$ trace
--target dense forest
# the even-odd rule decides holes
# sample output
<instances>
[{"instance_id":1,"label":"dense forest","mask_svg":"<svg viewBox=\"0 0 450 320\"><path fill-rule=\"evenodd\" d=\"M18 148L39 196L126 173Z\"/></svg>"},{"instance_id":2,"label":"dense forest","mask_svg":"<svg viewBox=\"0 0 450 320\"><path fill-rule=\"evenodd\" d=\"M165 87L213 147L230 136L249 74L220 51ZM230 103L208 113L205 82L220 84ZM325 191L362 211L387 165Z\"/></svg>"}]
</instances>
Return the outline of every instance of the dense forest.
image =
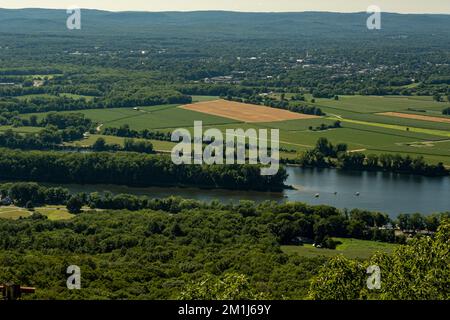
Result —
<instances>
[{"instance_id":1,"label":"dense forest","mask_svg":"<svg viewBox=\"0 0 450 320\"><path fill-rule=\"evenodd\" d=\"M35 286L37 290L37 295L24 298L60 299L177 299L190 283L200 281L207 273L214 277L220 277L228 270L247 275L256 291L264 291L272 298L305 298L308 288L308 279L325 259L291 259L280 251L275 239L266 226L257 224L252 218L245 218L239 213L227 211L195 209L172 215L159 211L132 212L122 211L104 212L100 214L83 214L70 222L53 222L37 217L15 222L0 219L0 282L8 281ZM68 291L65 286L66 277L65 270L69 264L77 264L82 269L83 290ZM297 274L304 274L301 279Z\"/></svg>"},{"instance_id":2,"label":"dense forest","mask_svg":"<svg viewBox=\"0 0 450 320\"><path fill-rule=\"evenodd\" d=\"M330 207L310 206L300 203L279 204L268 202L257 205L245 201L233 206L213 202L208 204L182 199L171 198L158 200L142 199L148 209L137 211L110 210L102 211L86 211L67 221L51 221L39 213L18 221L0 220L0 282L11 281L37 287L36 295L25 296L28 299L129 299L304 299L310 296L317 299L365 298L364 284L365 269L357 262L337 258L329 260L324 257L307 257L284 253L279 246L283 244L300 244L296 238L314 237L317 241L330 242L327 236L345 235L349 231L351 236L378 239L385 233L395 239L393 230L383 230L378 227L390 220L385 215L357 210L346 213ZM448 299L448 252L448 224L445 219L446 215L399 217L396 223L416 221L420 224L403 226L433 230L441 229L433 239L417 234L416 239L399 248L393 255L377 256L373 257L382 267L387 287L375 297L387 299L404 296L414 284L410 276L418 271L402 268L400 280L390 266L394 263L419 263L421 282L438 269L440 276L427 284L427 290L417 292L415 298ZM37 202L49 201L58 202L68 198L67 192L61 189L41 187L34 184L10 184L1 186L1 194L10 194L16 201L24 203L30 196ZM65 267L74 263L82 268L83 290L65 290ZM110 205L120 207L120 203L132 200L123 195L108 199L93 195L89 197L91 207ZM351 290L344 289L345 284L338 281L331 270L343 267L352 277ZM429 255L431 260L416 257L417 248ZM211 289L219 282L224 290ZM321 279L330 276L331 286ZM320 268L326 261L332 269ZM402 286L402 291L392 290L397 284ZM227 286L239 288L230 292Z\"/></svg>"},{"instance_id":3,"label":"dense forest","mask_svg":"<svg viewBox=\"0 0 450 320\"><path fill-rule=\"evenodd\" d=\"M23 180L45 182L93 184L111 184L133 186L164 186L177 185L232 189L253 190L281 190L287 177L286 170L282 167L274 176L264 176L260 174L260 167L256 165L175 165L169 156L158 156L129 152L120 152L112 153L104 152L82 153L68 153L37 151L22 151L6 149L2 149L0 153L0 179Z\"/></svg>"}]
</instances>

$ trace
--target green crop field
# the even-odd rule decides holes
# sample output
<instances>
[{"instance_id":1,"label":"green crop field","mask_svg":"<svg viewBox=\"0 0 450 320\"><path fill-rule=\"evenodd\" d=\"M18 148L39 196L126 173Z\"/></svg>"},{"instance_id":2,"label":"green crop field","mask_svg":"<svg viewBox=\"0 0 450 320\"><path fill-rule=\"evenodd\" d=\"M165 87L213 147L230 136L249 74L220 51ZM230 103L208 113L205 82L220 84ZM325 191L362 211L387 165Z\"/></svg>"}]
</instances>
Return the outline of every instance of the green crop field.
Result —
<instances>
[{"instance_id":1,"label":"green crop field","mask_svg":"<svg viewBox=\"0 0 450 320\"><path fill-rule=\"evenodd\" d=\"M336 114L335 110L330 110L325 107L320 108L326 112L329 116L333 118L341 119L341 121L358 121L361 123L365 122L368 123L372 123L375 125L381 124L386 125L393 125L400 126L399 130L406 130L406 128L415 129L413 128L423 129L438 130L447 132L450 131L450 123L443 123L419 120L402 118L376 114L366 114L356 113L345 111L337 113Z\"/></svg>"},{"instance_id":2,"label":"green crop field","mask_svg":"<svg viewBox=\"0 0 450 320\"><path fill-rule=\"evenodd\" d=\"M302 246L282 246L282 251L288 254L296 254L307 257L316 257L320 256L331 257L341 254L349 258L367 259L373 255L377 251L389 253L399 245L380 242L345 238L336 238L334 239L341 242L335 250L312 247L309 243Z\"/></svg>"},{"instance_id":3,"label":"green crop field","mask_svg":"<svg viewBox=\"0 0 450 320\"><path fill-rule=\"evenodd\" d=\"M276 128L285 131L293 132L300 131L304 131L309 130L309 126L315 128L320 126L323 124L328 125L332 125L336 120L329 119L323 118L318 118L316 119L311 119L289 120L280 122L264 123L259 123L258 125L269 128Z\"/></svg>"},{"instance_id":4,"label":"green crop field","mask_svg":"<svg viewBox=\"0 0 450 320\"><path fill-rule=\"evenodd\" d=\"M448 102L434 102L431 97L419 96L404 97L400 96L340 96L339 100L329 99L317 99L313 105L321 108L327 115L325 119L306 120L296 133L294 122L267 124L272 127L279 126L282 140L298 144L311 145L317 136L324 136L334 143L341 142L347 143L351 149L377 154L384 153L400 153L404 155L416 156L420 155L432 163L442 162L450 166L450 147L444 142L450 139L450 124L411 119L392 117L376 114L382 112L393 111L417 114L425 114L444 117L440 112L450 105ZM309 121L313 127L319 122L328 123L337 120L341 121L343 129L314 132L304 130ZM309 95L305 96L309 102L313 98ZM276 94L272 97L279 98L280 94ZM428 143L431 141L439 143Z\"/></svg>"},{"instance_id":5,"label":"green crop field","mask_svg":"<svg viewBox=\"0 0 450 320\"><path fill-rule=\"evenodd\" d=\"M196 112L179 108L179 105L163 105L159 106L143 107L138 110L131 108L92 109L75 111L71 112L83 113L87 117L100 124L102 124L106 127L119 127L125 124L129 124L132 129L139 130L147 129L152 130L192 127L195 121L202 121L206 125L216 125L232 123L236 123L237 121L211 115L203 114ZM48 113L36 113L39 119L43 118ZM25 116L30 118L31 114Z\"/></svg>"},{"instance_id":6,"label":"green crop field","mask_svg":"<svg viewBox=\"0 0 450 320\"><path fill-rule=\"evenodd\" d=\"M339 96L339 100L329 99L316 99L316 105L320 106L324 106L335 109L360 113L377 113L393 111L407 111L409 108L421 110L442 110L447 103L437 102L433 101L431 97L424 97L421 99L417 99L414 97L388 96Z\"/></svg>"},{"instance_id":7,"label":"green crop field","mask_svg":"<svg viewBox=\"0 0 450 320\"><path fill-rule=\"evenodd\" d=\"M409 108L428 110L432 112L443 109L449 103L439 103L432 101L431 97L405 97L393 96L385 97L363 96L343 96L337 101L333 99L316 99L316 105L326 112L328 116L321 118L264 123L245 123L225 118L182 109L177 105L163 105L142 107L137 110L130 108L94 109L76 111L84 114L98 124L103 124L103 128L108 127L119 127L125 124L136 130L141 130L145 129L166 132L171 132L177 128L185 128L193 132L194 121L203 121L204 130L211 128L217 128L221 130L241 128L245 130L250 128L261 129L280 129L280 145L284 148L298 152L304 151L313 147L319 137L326 137L333 143L348 143L350 150L376 154L387 153L399 153L414 157L420 155L432 163L442 162L450 166L450 145L444 141L450 140L450 124L392 117L375 114L386 111L397 111L404 112ZM339 120L343 128L320 131L313 131L309 129L319 127L323 124L330 125ZM156 150L170 150L174 144L169 142L152 141ZM193 101L205 101L218 99L213 96L193 96ZM87 140L82 140L74 143L84 145L91 145L98 137L92 136ZM22 127L13 129L19 132L35 132L40 128ZM105 137L108 143L123 144L123 138ZM45 113L35 114L40 118L44 117ZM289 153L287 157L295 157L295 153ZM0 131L8 129L6 127L0 127Z\"/></svg>"}]
</instances>

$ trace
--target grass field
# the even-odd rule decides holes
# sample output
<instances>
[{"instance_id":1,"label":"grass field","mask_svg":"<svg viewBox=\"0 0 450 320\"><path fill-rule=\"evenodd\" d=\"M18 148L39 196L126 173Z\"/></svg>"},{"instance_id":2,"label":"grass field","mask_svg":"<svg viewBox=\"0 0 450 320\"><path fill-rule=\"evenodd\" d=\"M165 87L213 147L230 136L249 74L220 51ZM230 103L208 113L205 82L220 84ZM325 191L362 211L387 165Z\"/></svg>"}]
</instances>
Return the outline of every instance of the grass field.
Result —
<instances>
[{"instance_id":1,"label":"grass field","mask_svg":"<svg viewBox=\"0 0 450 320\"><path fill-rule=\"evenodd\" d=\"M364 150L365 154L398 153L414 157L420 155L432 163L442 162L450 166L450 146L446 141L450 140L450 123L443 123L394 117L376 114L382 112L404 112L410 108L430 111L436 113L443 109L450 104L433 102L431 97L403 97L395 96L383 97L361 96L343 96L337 101L333 99L317 99L315 104L328 114L323 118L306 119L271 122L246 123L230 119L183 109L176 105L167 105L143 107L136 111L132 108L98 109L75 111L83 113L89 118L98 123L102 123L106 127L118 127L124 124L129 124L132 129L139 130L145 129L171 132L177 128L186 128L192 130L194 121L201 120L205 129L213 127L220 129L224 132L228 128L233 129L237 128L280 129L280 145L285 148L299 152L312 148L319 137L325 137L334 143L348 143L350 150ZM310 127L316 128L322 124L329 125L338 120L341 121L343 128L320 131L310 131ZM156 150L168 150L174 145L169 142L161 142L153 141ZM198 102L216 100L218 97L206 96L194 96L193 100ZM13 129L18 131L37 130L31 128L24 127ZM113 143L114 137L109 137L105 140ZM287 157L296 157L295 153L290 153ZM46 114L36 114L41 118ZM8 127L0 127L0 131L4 130ZM122 144L122 140L114 142ZM84 140L77 143L85 144ZM92 143L93 136L88 142Z\"/></svg>"},{"instance_id":2,"label":"grass field","mask_svg":"<svg viewBox=\"0 0 450 320\"><path fill-rule=\"evenodd\" d=\"M408 109L421 110L428 112L432 112L434 117L437 113L441 113L444 108L450 106L450 103L440 103L432 101L431 98L421 97L423 99L415 99L419 97L401 97L395 96L383 97L361 96L343 96L338 101L331 99L317 99L314 105L318 106L329 115L346 119L378 123L397 125L408 127L412 127L450 131L450 124L444 123L433 122L415 119L395 118L381 114L385 112L392 112L415 113Z\"/></svg>"},{"instance_id":3,"label":"grass field","mask_svg":"<svg viewBox=\"0 0 450 320\"><path fill-rule=\"evenodd\" d=\"M340 238L336 238L334 239L343 243L337 246L336 250L315 248L312 245L306 244L302 246L282 246L282 251L288 254L296 254L307 257L316 257L320 256L331 257L341 254L349 258L356 259L354 258L365 259L370 258L375 252L379 251L389 253L399 245L372 241L354 239Z\"/></svg>"},{"instance_id":4,"label":"grass field","mask_svg":"<svg viewBox=\"0 0 450 320\"><path fill-rule=\"evenodd\" d=\"M9 130L13 130L14 132L21 133L34 133L38 132L42 130L42 128L38 127L20 127L4 126L0 126L0 132L6 131Z\"/></svg>"},{"instance_id":5,"label":"grass field","mask_svg":"<svg viewBox=\"0 0 450 320\"><path fill-rule=\"evenodd\" d=\"M145 129L154 130L178 128L193 126L194 121L200 120L207 125L214 125L234 123L238 121L206 114L201 115L197 112L182 109L177 105L162 105L160 106L141 107L138 111L131 108L94 109L75 111L82 113L88 118L107 127L119 127L125 124L129 124L134 130L141 130ZM36 113L39 119L43 118L48 113ZM25 116L30 118L31 114Z\"/></svg>"},{"instance_id":6,"label":"grass field","mask_svg":"<svg viewBox=\"0 0 450 320\"><path fill-rule=\"evenodd\" d=\"M68 212L65 206L47 206L43 207L35 207L34 212L38 212L48 217L49 220L57 221L58 220L66 220L70 219L74 217L74 215ZM0 207L0 219L11 219L15 220L21 218L26 218L32 216L33 212L23 208L18 207L14 206L9 206L5 207ZM83 208L86 210L89 208Z\"/></svg>"},{"instance_id":7,"label":"grass field","mask_svg":"<svg viewBox=\"0 0 450 320\"><path fill-rule=\"evenodd\" d=\"M383 96L339 96L339 100L329 99L316 99L316 105L329 107L330 108L358 113L379 113L393 111L405 111L409 109L432 110L442 110L447 103L441 103L433 101L431 97L421 97L421 99L417 99L417 97Z\"/></svg>"},{"instance_id":8,"label":"grass field","mask_svg":"<svg viewBox=\"0 0 450 320\"><path fill-rule=\"evenodd\" d=\"M60 220L67 220L72 218L76 216L72 214L67 211L67 209L63 206L48 206L44 207L41 207L35 208L35 211L40 213L48 217L49 220L57 221Z\"/></svg>"},{"instance_id":9,"label":"grass field","mask_svg":"<svg viewBox=\"0 0 450 320\"><path fill-rule=\"evenodd\" d=\"M56 98L57 96L49 94L31 94L27 95L19 96L17 98L24 101L33 98L45 98L49 99ZM90 96L82 95L67 93L60 93L59 96L61 97L65 97L78 100L83 98L87 100L88 101L92 100L94 97Z\"/></svg>"},{"instance_id":10,"label":"grass field","mask_svg":"<svg viewBox=\"0 0 450 320\"><path fill-rule=\"evenodd\" d=\"M7 206L9 207L0 207L0 219L18 219L21 217L29 217L32 213L22 208L20 208L12 206Z\"/></svg>"},{"instance_id":11,"label":"grass field","mask_svg":"<svg viewBox=\"0 0 450 320\"><path fill-rule=\"evenodd\" d=\"M124 144L125 138L121 137L112 136L106 135L90 135L87 139L83 139L78 141L71 142L65 144L71 146L88 147L92 146L98 138L103 138L107 144L117 144L123 146ZM148 140L153 144L154 150L158 151L167 152L171 150L176 143L168 141ZM137 140L144 140L142 139L134 139Z\"/></svg>"}]
</instances>

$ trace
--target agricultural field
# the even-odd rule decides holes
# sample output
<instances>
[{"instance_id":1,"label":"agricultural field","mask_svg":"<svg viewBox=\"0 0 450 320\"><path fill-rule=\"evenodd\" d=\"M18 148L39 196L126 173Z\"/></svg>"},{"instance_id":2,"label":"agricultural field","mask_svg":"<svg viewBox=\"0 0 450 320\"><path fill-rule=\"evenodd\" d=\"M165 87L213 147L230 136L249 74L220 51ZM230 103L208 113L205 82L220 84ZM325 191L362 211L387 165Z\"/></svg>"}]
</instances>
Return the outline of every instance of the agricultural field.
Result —
<instances>
[{"instance_id":1,"label":"agricultural field","mask_svg":"<svg viewBox=\"0 0 450 320\"><path fill-rule=\"evenodd\" d=\"M442 162L450 166L450 149L446 143L450 138L450 125L447 121L450 117L441 115L441 111L450 105L446 102L434 102L431 97L420 96L386 96L382 97L374 96L340 96L339 100L329 99L317 99L313 105L317 106L327 113L326 120L333 121L341 120L342 129L327 130L322 132L301 131L295 132L291 126L288 130L289 140L299 142L301 139L304 144L311 144L313 134L327 137L331 142L345 142L354 150L359 150L369 153L379 154L384 153L400 153L404 155L416 156L420 155L432 163ZM394 112L405 114L419 114L423 116L396 117L379 113ZM435 117L438 121L427 121L426 116ZM309 102L313 98L309 95L305 96ZM281 95L272 95L276 98ZM281 135L284 139L282 130Z\"/></svg>"},{"instance_id":2,"label":"agricultural field","mask_svg":"<svg viewBox=\"0 0 450 320\"><path fill-rule=\"evenodd\" d=\"M439 113L446 107L450 106L447 102L434 102L431 97L414 97L392 96L340 96L339 100L329 99L316 99L315 105L323 109L327 114L345 119L365 121L378 123L393 124L415 127L446 130L450 130L450 125L446 124L428 123L430 122L416 119L398 119L383 115L383 113L390 112L415 113L419 112L425 116L428 111L434 114Z\"/></svg>"},{"instance_id":3,"label":"agricultural field","mask_svg":"<svg viewBox=\"0 0 450 320\"><path fill-rule=\"evenodd\" d=\"M301 114L279 109L255 105L223 100L216 100L214 101L206 101L183 106L180 108L187 110L195 111L201 113L214 115L249 123L268 122L278 122L297 119L313 119L317 118L316 116Z\"/></svg>"},{"instance_id":4,"label":"agricultural field","mask_svg":"<svg viewBox=\"0 0 450 320\"><path fill-rule=\"evenodd\" d=\"M323 106L330 108L358 113L379 113L393 111L407 111L408 109L425 110L442 110L445 103L437 102L433 101L431 97L425 97L389 96L339 96L339 100L329 99L316 99L316 105Z\"/></svg>"},{"instance_id":5,"label":"agricultural field","mask_svg":"<svg viewBox=\"0 0 450 320\"><path fill-rule=\"evenodd\" d=\"M207 125L216 125L232 123L236 123L237 121L216 116L210 115L201 115L197 112L182 109L177 105L161 105L157 106L141 107L136 109L130 108L91 109L72 111L73 112L83 113L86 117L106 127L119 127L125 124L129 124L132 129L139 130L147 129L150 130L156 130L177 128L193 126L194 121L200 120ZM36 113L37 119L42 119L48 113ZM29 117L33 114L29 114L24 117ZM66 114L71 112L62 112Z\"/></svg>"},{"instance_id":6,"label":"agricultural field","mask_svg":"<svg viewBox=\"0 0 450 320\"><path fill-rule=\"evenodd\" d=\"M441 117L418 115L417 113L413 114L398 112L387 112L383 113L380 113L380 115L384 115L389 116L402 118L419 120L435 122L442 123L450 123L450 117Z\"/></svg>"},{"instance_id":7,"label":"agricultural field","mask_svg":"<svg viewBox=\"0 0 450 320\"><path fill-rule=\"evenodd\" d=\"M291 120L248 123L242 121L180 108L180 105L162 105L136 108L91 109L78 111L104 127L119 127L125 124L136 130L145 129L164 132L171 132L177 128L185 128L193 132L194 121L201 120L205 131L209 128L218 128L225 133L226 129L280 129L280 147L294 151L281 156L288 158L295 158L297 153L312 148L319 137L326 137L333 143L347 143L351 151L361 151L367 154L398 153L414 157L422 156L431 163L442 162L446 165L450 165L450 123L426 121L422 120L379 115L380 112L404 112L409 108L433 110L442 110L448 103L436 103L429 97L394 97L346 96L337 101L333 99L317 99L315 104L328 114L324 117L309 117ZM174 146L172 142L152 141L156 150L169 150ZM328 126L340 120L342 128L322 130L310 130L324 125ZM202 102L215 101L219 97L209 96L194 96L192 100ZM88 139L74 142L79 145L91 145L98 137L94 135ZM105 137L107 142L122 144L124 139L115 137ZM40 128L23 127L12 129L21 132L36 131ZM37 113L38 118L44 117L46 113ZM252 106L252 108L266 108L261 106ZM0 131L9 128L0 126ZM274 109L275 113L284 110ZM22 116L29 117L30 114Z\"/></svg>"},{"instance_id":8,"label":"agricultural field","mask_svg":"<svg viewBox=\"0 0 450 320\"><path fill-rule=\"evenodd\" d=\"M390 253L399 245L388 243L347 238L333 238L341 243L336 248L335 250L319 248L315 247L310 244L305 244L301 246L290 245L281 247L282 251L288 254L295 254L307 257L320 257L318 256L332 257L341 254L352 259L367 259L372 256L376 251Z\"/></svg>"}]
</instances>

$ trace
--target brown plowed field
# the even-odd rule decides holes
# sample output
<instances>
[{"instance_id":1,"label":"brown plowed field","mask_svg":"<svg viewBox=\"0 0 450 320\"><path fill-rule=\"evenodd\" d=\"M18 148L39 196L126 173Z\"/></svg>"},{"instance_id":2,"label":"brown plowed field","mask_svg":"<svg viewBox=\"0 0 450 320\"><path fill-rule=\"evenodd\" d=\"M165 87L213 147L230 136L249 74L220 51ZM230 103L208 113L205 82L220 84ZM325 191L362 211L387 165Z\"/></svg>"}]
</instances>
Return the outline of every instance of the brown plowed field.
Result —
<instances>
[{"instance_id":1,"label":"brown plowed field","mask_svg":"<svg viewBox=\"0 0 450 320\"><path fill-rule=\"evenodd\" d=\"M450 123L450 118L446 118L429 116L420 115L403 113L395 112L386 112L384 113L379 113L377 114L381 115L404 118L411 119L427 121L445 123Z\"/></svg>"},{"instance_id":2,"label":"brown plowed field","mask_svg":"<svg viewBox=\"0 0 450 320\"><path fill-rule=\"evenodd\" d=\"M181 108L217 116L228 118L245 122L271 122L289 120L319 118L316 116L296 113L285 110L250 104L236 102L223 100L216 100L214 101L208 101L192 104L181 106Z\"/></svg>"}]
</instances>

